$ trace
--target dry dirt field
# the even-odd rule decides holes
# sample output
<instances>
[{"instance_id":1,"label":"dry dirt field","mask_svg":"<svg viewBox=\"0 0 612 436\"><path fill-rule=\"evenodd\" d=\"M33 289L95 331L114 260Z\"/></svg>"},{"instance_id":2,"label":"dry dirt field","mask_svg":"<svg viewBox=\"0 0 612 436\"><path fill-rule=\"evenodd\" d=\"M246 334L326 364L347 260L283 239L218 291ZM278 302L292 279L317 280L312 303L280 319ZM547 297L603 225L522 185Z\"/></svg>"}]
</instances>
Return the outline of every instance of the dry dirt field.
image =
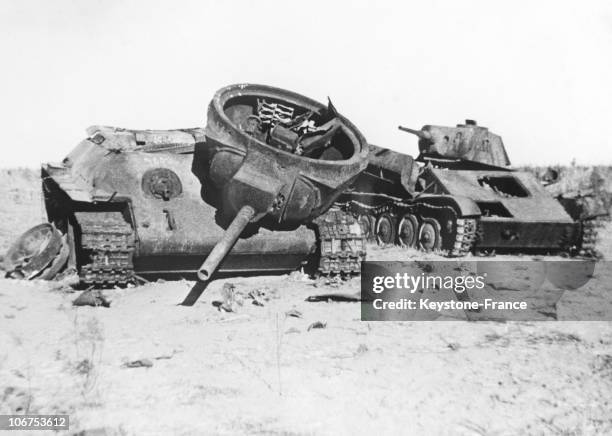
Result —
<instances>
[{"instance_id":1,"label":"dry dirt field","mask_svg":"<svg viewBox=\"0 0 612 436\"><path fill-rule=\"evenodd\" d=\"M134 288L106 291L112 307L74 307L71 302L79 295L53 283L0 279L0 414L19 413L70 414L70 434L104 435L235 434L321 435L382 434L495 435L536 434L580 435L612 434L612 322L575 322L587 310L564 296L558 304L559 322L361 322L359 303L343 302L306 303L307 296L331 290L298 273L283 276L239 278L214 281L194 307L177 306L194 283L185 281L153 283ZM0 250L4 251L14 236L43 220L37 171L0 171ZM220 312L215 305L225 282L232 282L240 296L259 288L270 298L260 307L247 298L235 313ZM599 287L587 289L599 308L612 304L612 271L599 269ZM385 250L372 247L369 259L404 260L420 255L397 249ZM607 227L600 249L612 259L612 228ZM358 292L359 280L351 280L334 291ZM292 309L303 313L301 319L285 315ZM308 329L317 320L326 324L326 328ZM146 366L129 367L138 360Z\"/></svg>"}]
</instances>

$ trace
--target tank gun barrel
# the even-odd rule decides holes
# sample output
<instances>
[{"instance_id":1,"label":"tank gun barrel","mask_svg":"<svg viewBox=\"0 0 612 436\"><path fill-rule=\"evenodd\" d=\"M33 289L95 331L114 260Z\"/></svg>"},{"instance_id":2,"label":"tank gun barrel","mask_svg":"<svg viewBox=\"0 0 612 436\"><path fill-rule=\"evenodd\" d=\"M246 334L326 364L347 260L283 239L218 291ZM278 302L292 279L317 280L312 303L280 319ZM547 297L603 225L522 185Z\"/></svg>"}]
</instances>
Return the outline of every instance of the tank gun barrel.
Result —
<instances>
[{"instance_id":1,"label":"tank gun barrel","mask_svg":"<svg viewBox=\"0 0 612 436\"><path fill-rule=\"evenodd\" d=\"M255 215L255 211L250 205L244 205L238 212L233 220L227 228L223 236L215 246L204 262L198 270L198 278L202 281L207 281L217 269L220 263L228 253L232 249L240 235Z\"/></svg>"},{"instance_id":2,"label":"tank gun barrel","mask_svg":"<svg viewBox=\"0 0 612 436\"><path fill-rule=\"evenodd\" d=\"M407 132L415 135L421 139L431 141L432 137L431 133L427 131L411 129L400 125L398 128L399 130Z\"/></svg>"}]
</instances>

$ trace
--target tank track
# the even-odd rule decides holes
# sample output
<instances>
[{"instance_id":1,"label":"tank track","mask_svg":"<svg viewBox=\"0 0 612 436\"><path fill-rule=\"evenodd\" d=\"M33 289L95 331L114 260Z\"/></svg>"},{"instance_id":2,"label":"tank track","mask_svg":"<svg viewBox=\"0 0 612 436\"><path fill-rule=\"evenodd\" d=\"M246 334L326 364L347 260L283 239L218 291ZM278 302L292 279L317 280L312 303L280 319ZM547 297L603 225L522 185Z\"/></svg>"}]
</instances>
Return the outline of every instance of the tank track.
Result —
<instances>
[{"instance_id":1,"label":"tank track","mask_svg":"<svg viewBox=\"0 0 612 436\"><path fill-rule=\"evenodd\" d=\"M454 245L449 254L449 256L456 257L463 257L472 251L477 239L477 220L473 218L460 218L455 220L457 228Z\"/></svg>"},{"instance_id":2,"label":"tank track","mask_svg":"<svg viewBox=\"0 0 612 436\"><path fill-rule=\"evenodd\" d=\"M85 260L79 269L79 276L82 283L87 285L102 286L126 285L134 281L133 255L135 248L135 239L134 232L131 226L124 218L122 212L76 212L75 217L81 229L81 249Z\"/></svg>"},{"instance_id":3,"label":"tank track","mask_svg":"<svg viewBox=\"0 0 612 436\"><path fill-rule=\"evenodd\" d=\"M443 250L445 255L451 257L461 257L465 256L471 252L477 240L478 222L477 218L458 218L456 213L452 207L448 206L438 206L423 204L411 203L407 203L395 198L389 197L387 204L376 206L370 206L354 200L342 204L342 208L353 215L368 215L374 218L384 213L390 213L396 217L409 213L416 215L423 215L422 211L427 210L432 211L431 215L447 213L454 220L456 230L454 236L454 242L445 244L450 248Z\"/></svg>"},{"instance_id":4,"label":"tank track","mask_svg":"<svg viewBox=\"0 0 612 436\"><path fill-rule=\"evenodd\" d=\"M333 209L317 218L314 222L318 230L320 250L320 257L318 267L318 273L324 276L339 275L347 276L360 274L361 268L361 263L366 257L365 237L361 227L353 215L337 209Z\"/></svg>"},{"instance_id":5,"label":"tank track","mask_svg":"<svg viewBox=\"0 0 612 436\"><path fill-rule=\"evenodd\" d=\"M588 257L601 257L597 247L599 240L599 229L605 225L606 220L602 218L599 217L581 221L581 237L579 254Z\"/></svg>"}]
</instances>

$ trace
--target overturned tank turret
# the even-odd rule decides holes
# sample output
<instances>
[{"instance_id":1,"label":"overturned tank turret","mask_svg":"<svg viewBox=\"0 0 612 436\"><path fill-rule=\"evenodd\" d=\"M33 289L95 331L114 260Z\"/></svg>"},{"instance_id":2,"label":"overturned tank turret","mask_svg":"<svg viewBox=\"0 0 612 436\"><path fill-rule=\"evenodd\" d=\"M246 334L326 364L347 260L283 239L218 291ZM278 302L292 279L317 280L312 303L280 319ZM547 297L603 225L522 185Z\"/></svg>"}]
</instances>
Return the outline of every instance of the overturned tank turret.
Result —
<instances>
[{"instance_id":1,"label":"overturned tank turret","mask_svg":"<svg viewBox=\"0 0 612 436\"><path fill-rule=\"evenodd\" d=\"M194 172L202 181L204 199L218 209L218 221L228 229L199 271L199 278L207 280L249 224L270 229L291 229L304 223L313 223L319 232L322 255L321 271L357 272L363 251L363 244L358 225L350 216L333 210L327 214L334 201L367 165L368 145L363 136L351 122L337 112L331 102L326 106L296 93L262 85L241 84L225 87L218 91L209 105L205 143L197 144L194 160Z\"/></svg>"}]
</instances>

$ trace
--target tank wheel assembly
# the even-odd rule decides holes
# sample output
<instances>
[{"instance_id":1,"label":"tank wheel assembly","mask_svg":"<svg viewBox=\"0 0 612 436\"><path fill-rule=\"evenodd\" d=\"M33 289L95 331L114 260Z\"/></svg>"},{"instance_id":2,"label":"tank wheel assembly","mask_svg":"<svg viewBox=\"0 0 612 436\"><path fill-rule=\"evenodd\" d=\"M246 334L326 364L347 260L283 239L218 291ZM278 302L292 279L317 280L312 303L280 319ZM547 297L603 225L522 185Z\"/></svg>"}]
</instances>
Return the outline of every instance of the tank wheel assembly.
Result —
<instances>
[{"instance_id":1,"label":"tank wheel assembly","mask_svg":"<svg viewBox=\"0 0 612 436\"><path fill-rule=\"evenodd\" d=\"M416 246L418 230L419 226L417 218L412 214L408 213L403 215L399 222L397 231L399 244L404 247L408 248L412 248Z\"/></svg>"},{"instance_id":2,"label":"tank wheel assembly","mask_svg":"<svg viewBox=\"0 0 612 436\"><path fill-rule=\"evenodd\" d=\"M358 216L358 221L362 228L362 233L366 240L371 241L375 240L374 236L375 220L371 215L366 214L362 214Z\"/></svg>"},{"instance_id":3,"label":"tank wheel assembly","mask_svg":"<svg viewBox=\"0 0 612 436\"><path fill-rule=\"evenodd\" d=\"M396 240L396 230L395 217L389 213L382 213L378 218L376 222L375 231L376 240L378 244L383 246L390 245L394 244Z\"/></svg>"},{"instance_id":4,"label":"tank wheel assembly","mask_svg":"<svg viewBox=\"0 0 612 436\"><path fill-rule=\"evenodd\" d=\"M427 217L422 219L422 221L419 227L418 236L418 247L422 250L428 252L439 250L442 244L441 231L441 227L437 219Z\"/></svg>"},{"instance_id":5,"label":"tank wheel assembly","mask_svg":"<svg viewBox=\"0 0 612 436\"><path fill-rule=\"evenodd\" d=\"M376 216L373 235L377 243L382 246L397 245L408 248L415 248L422 251L437 251L448 257L462 257L472 253L479 239L479 216L462 216L450 205L436 205L424 203L411 203L389 202L376 207L365 205L356 201L350 201L341 205L342 208L360 219L365 216L372 218Z\"/></svg>"}]
</instances>

